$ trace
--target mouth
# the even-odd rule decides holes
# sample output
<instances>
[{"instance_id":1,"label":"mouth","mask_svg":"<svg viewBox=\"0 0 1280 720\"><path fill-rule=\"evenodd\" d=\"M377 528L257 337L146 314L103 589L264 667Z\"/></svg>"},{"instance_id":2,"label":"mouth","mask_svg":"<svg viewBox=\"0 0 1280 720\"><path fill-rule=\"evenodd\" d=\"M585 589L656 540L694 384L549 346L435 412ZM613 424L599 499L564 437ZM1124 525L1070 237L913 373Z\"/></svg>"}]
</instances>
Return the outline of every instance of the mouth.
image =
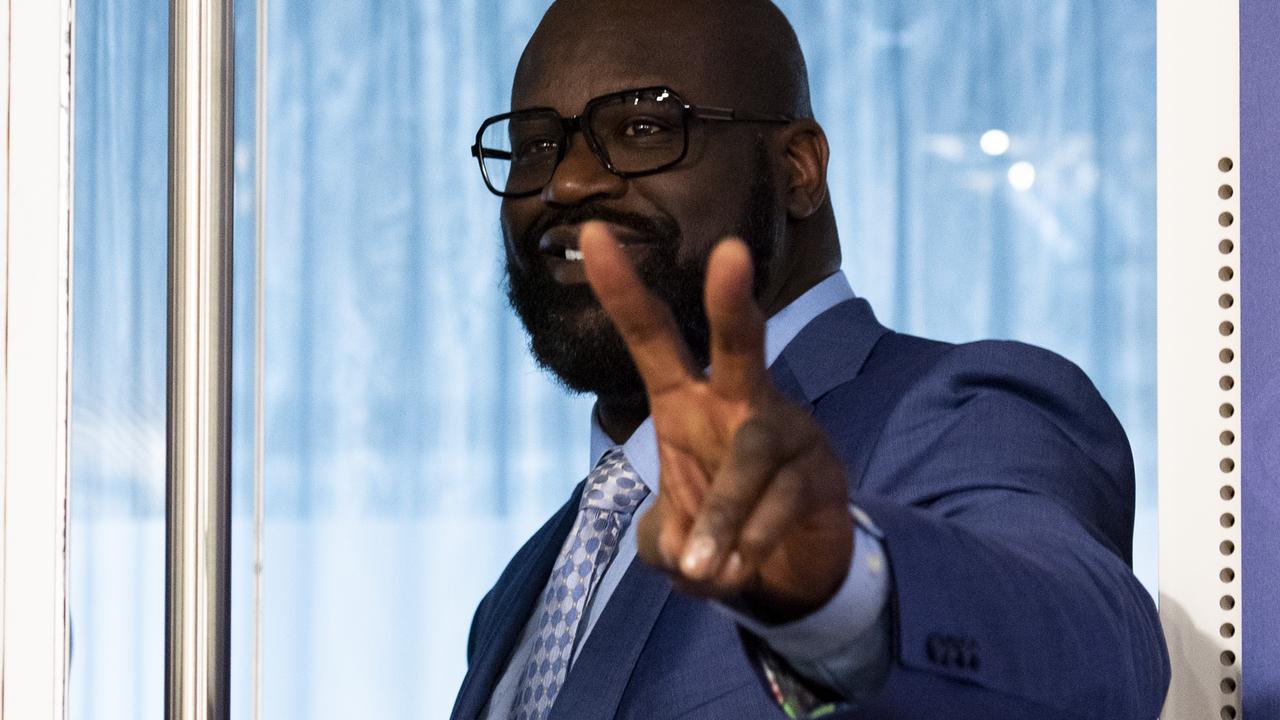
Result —
<instances>
[{"instance_id":1,"label":"mouth","mask_svg":"<svg viewBox=\"0 0 1280 720\"><path fill-rule=\"evenodd\" d=\"M555 226L543 233L539 240L538 253L544 258L554 279L561 284L577 284L586 282L585 274L582 263L583 255L579 247L579 239L582 229L581 224ZM608 230L624 249L633 263L637 263L644 257L653 241L629 228L611 223L606 223Z\"/></svg>"}]
</instances>

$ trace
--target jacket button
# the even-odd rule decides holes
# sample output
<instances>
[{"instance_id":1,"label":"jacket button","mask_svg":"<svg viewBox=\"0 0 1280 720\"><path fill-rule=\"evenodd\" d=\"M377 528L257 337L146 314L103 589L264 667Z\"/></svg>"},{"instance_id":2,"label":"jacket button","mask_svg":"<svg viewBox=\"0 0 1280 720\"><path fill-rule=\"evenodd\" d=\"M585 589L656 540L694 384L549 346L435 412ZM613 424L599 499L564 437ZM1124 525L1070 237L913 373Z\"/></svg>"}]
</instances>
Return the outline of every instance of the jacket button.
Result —
<instances>
[{"instance_id":1,"label":"jacket button","mask_svg":"<svg viewBox=\"0 0 1280 720\"><path fill-rule=\"evenodd\" d=\"M970 669L977 670L980 664L978 652L979 646L977 641L966 637L964 645L968 659L967 665Z\"/></svg>"},{"instance_id":2,"label":"jacket button","mask_svg":"<svg viewBox=\"0 0 1280 720\"><path fill-rule=\"evenodd\" d=\"M963 670L977 670L980 666L977 641L965 636L932 633L926 637L926 655L930 662L947 667L953 667Z\"/></svg>"},{"instance_id":3,"label":"jacket button","mask_svg":"<svg viewBox=\"0 0 1280 720\"><path fill-rule=\"evenodd\" d=\"M934 633L927 636L926 641L926 654L929 660L934 663L944 665L948 664L948 644L943 636Z\"/></svg>"}]
</instances>

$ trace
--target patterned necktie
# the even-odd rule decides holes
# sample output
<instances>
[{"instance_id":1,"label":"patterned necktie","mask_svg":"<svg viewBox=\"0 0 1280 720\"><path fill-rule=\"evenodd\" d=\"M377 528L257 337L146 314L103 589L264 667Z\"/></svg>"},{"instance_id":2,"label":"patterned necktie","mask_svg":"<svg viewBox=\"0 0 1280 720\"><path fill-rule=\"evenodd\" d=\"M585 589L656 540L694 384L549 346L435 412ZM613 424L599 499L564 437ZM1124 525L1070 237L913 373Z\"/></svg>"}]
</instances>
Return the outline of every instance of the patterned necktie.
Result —
<instances>
[{"instance_id":1,"label":"patterned necktie","mask_svg":"<svg viewBox=\"0 0 1280 720\"><path fill-rule=\"evenodd\" d=\"M534 616L536 623L533 651L522 675L510 714L511 720L543 720L549 712L562 686L573 656L579 629L589 598L616 553L619 541L637 508L649 492L618 448L605 454L586 480L574 529L566 539L552 571L540 605Z\"/></svg>"}]
</instances>

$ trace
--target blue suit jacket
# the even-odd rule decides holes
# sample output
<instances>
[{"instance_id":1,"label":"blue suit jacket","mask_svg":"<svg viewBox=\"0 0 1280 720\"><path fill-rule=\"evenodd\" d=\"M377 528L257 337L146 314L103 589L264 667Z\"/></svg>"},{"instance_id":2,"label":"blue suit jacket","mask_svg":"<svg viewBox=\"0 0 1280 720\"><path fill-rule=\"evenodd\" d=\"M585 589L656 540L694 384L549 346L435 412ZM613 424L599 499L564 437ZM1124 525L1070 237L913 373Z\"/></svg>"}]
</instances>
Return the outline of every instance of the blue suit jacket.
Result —
<instances>
[{"instance_id":1,"label":"blue suit jacket","mask_svg":"<svg viewBox=\"0 0 1280 720\"><path fill-rule=\"evenodd\" d=\"M892 664L886 683L876 694L829 718L1156 718L1168 686L1169 665L1153 601L1130 570L1134 494L1132 460L1124 431L1086 376L1070 362L1041 349L1006 341L951 345L894 333L879 325L864 300L850 300L823 313L796 337L770 369L774 381L789 398L811 409L845 463L851 497L880 527L892 572ZM552 719L785 718L760 679L760 657L731 620L704 601L673 592L666 577L637 561L628 569L569 674L552 711ZM575 515L577 494L520 549L475 613L468 649L469 668L452 717L470 720L481 711L504 670Z\"/></svg>"}]
</instances>

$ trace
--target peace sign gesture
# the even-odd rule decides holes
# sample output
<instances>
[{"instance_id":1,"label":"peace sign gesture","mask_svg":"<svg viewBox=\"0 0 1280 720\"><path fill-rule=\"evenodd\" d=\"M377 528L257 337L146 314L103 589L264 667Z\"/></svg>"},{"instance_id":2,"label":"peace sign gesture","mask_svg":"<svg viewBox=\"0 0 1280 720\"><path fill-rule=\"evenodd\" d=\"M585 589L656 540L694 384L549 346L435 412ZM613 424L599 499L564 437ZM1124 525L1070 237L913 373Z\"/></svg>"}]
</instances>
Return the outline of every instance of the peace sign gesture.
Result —
<instances>
[{"instance_id":1,"label":"peace sign gesture","mask_svg":"<svg viewBox=\"0 0 1280 720\"><path fill-rule=\"evenodd\" d=\"M643 380L657 439L661 477L655 506L637 521L640 559L670 574L678 588L700 596L742 601L764 619L779 621L797 618L827 603L845 579L852 553L853 527L842 465L810 413L786 400L771 383L765 363L763 315L752 296L752 262L746 246L736 238L719 242L708 263L704 300L711 332L709 377L696 367L667 306L645 288L622 250L603 223L587 223L579 235L588 282L624 340Z\"/></svg>"}]
</instances>

